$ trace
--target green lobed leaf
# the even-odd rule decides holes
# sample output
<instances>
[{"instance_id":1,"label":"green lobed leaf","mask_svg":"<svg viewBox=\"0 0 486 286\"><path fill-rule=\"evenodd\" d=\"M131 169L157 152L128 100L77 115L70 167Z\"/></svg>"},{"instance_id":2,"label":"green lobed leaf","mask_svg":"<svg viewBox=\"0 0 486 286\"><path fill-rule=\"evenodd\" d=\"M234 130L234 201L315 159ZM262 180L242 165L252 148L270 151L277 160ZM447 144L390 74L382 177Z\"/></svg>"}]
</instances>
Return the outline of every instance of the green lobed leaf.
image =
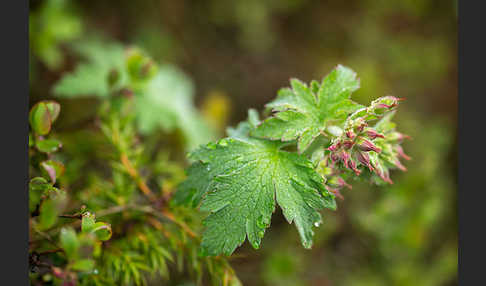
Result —
<instances>
[{"instance_id":1,"label":"green lobed leaf","mask_svg":"<svg viewBox=\"0 0 486 286\"><path fill-rule=\"evenodd\" d=\"M184 205L193 207L197 207L201 200L203 195L209 191L210 183L211 179L210 174L207 170L207 164L200 162L194 162L187 170L187 179L178 186L177 191L171 199L171 203L175 205Z\"/></svg>"},{"instance_id":2,"label":"green lobed leaf","mask_svg":"<svg viewBox=\"0 0 486 286\"><path fill-rule=\"evenodd\" d=\"M194 88L192 83L186 75L175 67L170 65L163 65L159 67L157 74L150 81L145 88L138 91L136 95L135 110L137 114L137 121L139 129L142 133L147 134L159 128L167 132L169 132L179 129L183 136L187 149L192 149L206 142L210 139L214 138L214 132L205 121L193 104L193 98Z\"/></svg>"},{"instance_id":3,"label":"green lobed leaf","mask_svg":"<svg viewBox=\"0 0 486 286\"><path fill-rule=\"evenodd\" d=\"M270 103L266 105L275 112L274 116L267 119L260 124L256 129L251 132L252 136L274 140L288 141L297 140L297 144L299 153L303 153L317 137L331 126L338 125L343 123L348 114L362 107L350 99L351 93L359 88L359 81L352 70L339 64L332 72L325 77L320 85L313 80L310 87L296 79L291 79L291 88L285 88L280 90L276 99Z\"/></svg>"},{"instance_id":4,"label":"green lobed leaf","mask_svg":"<svg viewBox=\"0 0 486 286\"><path fill-rule=\"evenodd\" d=\"M243 131L239 130L239 138L225 138L216 143L210 143L192 153L191 157L204 164L205 168L197 168L201 172L207 172L205 180L201 180L200 186L206 190L210 190L202 200L201 210L211 212L204 222L206 227L201 244L201 251L203 255L216 255L223 253L229 256L247 237L254 248L259 248L265 230L269 225L276 203L280 206L286 219L290 223L294 222L298 230L304 247L310 248L312 244L313 227L318 225L321 221L320 209L327 208L335 209L334 197L324 187L322 178L314 170L311 162L301 155L280 150L282 143L246 137L243 137ZM245 129L245 125L240 124L239 129Z\"/></svg>"}]
</instances>

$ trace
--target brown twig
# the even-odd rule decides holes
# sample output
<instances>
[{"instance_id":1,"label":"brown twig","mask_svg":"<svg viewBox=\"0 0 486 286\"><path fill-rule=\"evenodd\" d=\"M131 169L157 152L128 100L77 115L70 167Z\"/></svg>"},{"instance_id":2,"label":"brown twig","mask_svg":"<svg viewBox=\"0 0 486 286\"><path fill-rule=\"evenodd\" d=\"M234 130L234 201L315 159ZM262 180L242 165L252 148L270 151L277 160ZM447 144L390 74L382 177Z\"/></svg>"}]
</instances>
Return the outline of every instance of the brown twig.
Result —
<instances>
[{"instance_id":1,"label":"brown twig","mask_svg":"<svg viewBox=\"0 0 486 286\"><path fill-rule=\"evenodd\" d=\"M48 250L38 253L40 255L44 255L54 253L60 252L64 252L65 251L61 248L57 248L57 249Z\"/></svg>"},{"instance_id":2,"label":"brown twig","mask_svg":"<svg viewBox=\"0 0 486 286\"><path fill-rule=\"evenodd\" d=\"M168 220L174 223L180 227L190 236L195 239L199 239L198 235L188 226L183 222L178 220L171 212L167 210L163 210L159 211L150 206L126 205L122 206L117 206L107 209L96 212L97 217L100 217L120 212L127 210L134 210L139 211L153 215L158 218Z\"/></svg>"},{"instance_id":3,"label":"brown twig","mask_svg":"<svg viewBox=\"0 0 486 286\"><path fill-rule=\"evenodd\" d=\"M199 238L196 233L195 233L183 222L176 219L175 217L169 210L165 209L160 211L163 216L179 226L189 235L193 238L199 240Z\"/></svg>"},{"instance_id":4,"label":"brown twig","mask_svg":"<svg viewBox=\"0 0 486 286\"><path fill-rule=\"evenodd\" d=\"M157 200L153 193L141 177L138 172L133 166L133 165L125 154L121 154L121 161L124 166L131 177L136 181L139 188L152 202L156 202ZM160 211L163 216L179 226L189 235L193 238L198 239L198 237L185 223L178 220L175 217L168 209L164 209ZM151 210L150 213L157 215L157 213Z\"/></svg>"},{"instance_id":5,"label":"brown twig","mask_svg":"<svg viewBox=\"0 0 486 286\"><path fill-rule=\"evenodd\" d=\"M61 214L63 215L59 215L58 217L65 218L82 219L82 214Z\"/></svg>"},{"instance_id":6,"label":"brown twig","mask_svg":"<svg viewBox=\"0 0 486 286\"><path fill-rule=\"evenodd\" d=\"M129 174L136 182L141 191L153 202L157 200L155 196L145 182L141 177L138 172L133 166L133 165L125 154L122 154L120 159L123 165L126 169Z\"/></svg>"}]
</instances>

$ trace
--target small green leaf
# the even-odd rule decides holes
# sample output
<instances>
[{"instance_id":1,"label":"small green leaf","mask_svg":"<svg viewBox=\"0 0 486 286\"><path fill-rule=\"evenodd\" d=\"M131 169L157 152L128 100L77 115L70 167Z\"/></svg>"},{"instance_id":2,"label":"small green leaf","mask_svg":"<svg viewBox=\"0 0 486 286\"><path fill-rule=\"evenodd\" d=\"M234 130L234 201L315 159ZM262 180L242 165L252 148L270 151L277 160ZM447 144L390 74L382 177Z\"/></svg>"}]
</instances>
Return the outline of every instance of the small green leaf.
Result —
<instances>
[{"instance_id":1,"label":"small green leaf","mask_svg":"<svg viewBox=\"0 0 486 286\"><path fill-rule=\"evenodd\" d=\"M60 104L56 102L51 100L52 101L44 101L48 109L51 119L51 124L55 122L59 115L61 109Z\"/></svg>"},{"instance_id":2,"label":"small green leaf","mask_svg":"<svg viewBox=\"0 0 486 286\"><path fill-rule=\"evenodd\" d=\"M60 234L60 240L62 248L63 248L66 255L69 260L75 260L78 256L78 251L80 247L80 242L75 232L72 228L62 228Z\"/></svg>"},{"instance_id":3,"label":"small green leaf","mask_svg":"<svg viewBox=\"0 0 486 286\"><path fill-rule=\"evenodd\" d=\"M92 232L94 232L97 238L102 241L105 241L110 239L112 235L112 232L111 225L107 223L101 222L96 222L93 227Z\"/></svg>"},{"instance_id":4,"label":"small green leaf","mask_svg":"<svg viewBox=\"0 0 486 286\"><path fill-rule=\"evenodd\" d=\"M82 259L74 262L71 267L73 270L82 271L89 271L93 269L95 265L95 261L92 259Z\"/></svg>"},{"instance_id":5,"label":"small green leaf","mask_svg":"<svg viewBox=\"0 0 486 286\"><path fill-rule=\"evenodd\" d=\"M41 197L44 192L52 187L44 178L40 177L35 177L30 181L29 186L29 211L31 212L35 210L36 206L40 203Z\"/></svg>"},{"instance_id":6,"label":"small green leaf","mask_svg":"<svg viewBox=\"0 0 486 286\"><path fill-rule=\"evenodd\" d=\"M49 153L56 152L61 146L62 148L62 144L59 140L53 139L46 139L44 140L37 140L36 143L36 148L41 152L45 153Z\"/></svg>"},{"instance_id":7,"label":"small green leaf","mask_svg":"<svg viewBox=\"0 0 486 286\"><path fill-rule=\"evenodd\" d=\"M128 56L126 60L126 66L129 75L132 81L143 81L147 80L151 78L155 75L157 71L157 67L153 61L141 51L137 49L131 49Z\"/></svg>"},{"instance_id":8,"label":"small green leaf","mask_svg":"<svg viewBox=\"0 0 486 286\"><path fill-rule=\"evenodd\" d=\"M46 160L48 161L42 161L41 166L50 178L53 185L56 181L56 179L62 176L65 170L65 168L63 164L59 162L51 160Z\"/></svg>"},{"instance_id":9,"label":"small green leaf","mask_svg":"<svg viewBox=\"0 0 486 286\"><path fill-rule=\"evenodd\" d=\"M42 230L46 230L54 226L58 219L59 214L63 211L66 203L66 194L51 186L44 193L47 197L41 202L39 218L39 228Z\"/></svg>"},{"instance_id":10,"label":"small green leaf","mask_svg":"<svg viewBox=\"0 0 486 286\"><path fill-rule=\"evenodd\" d=\"M41 101L34 105L31 109L29 115L29 121L31 126L36 133L40 135L45 135L49 133L51 126L52 121L48 106L45 102Z\"/></svg>"},{"instance_id":11,"label":"small green leaf","mask_svg":"<svg viewBox=\"0 0 486 286\"><path fill-rule=\"evenodd\" d=\"M111 238L112 232L111 225L107 223L103 222L96 222L95 219L95 215L88 212L87 212L83 214L82 219L81 229L83 233L94 233L97 238L102 241L103 241L107 240Z\"/></svg>"},{"instance_id":12,"label":"small green leaf","mask_svg":"<svg viewBox=\"0 0 486 286\"><path fill-rule=\"evenodd\" d=\"M58 214L55 203L53 200L48 199L42 202L40 209L39 221L40 225L39 226L41 230L44 230L48 229L56 223Z\"/></svg>"},{"instance_id":13,"label":"small green leaf","mask_svg":"<svg viewBox=\"0 0 486 286\"><path fill-rule=\"evenodd\" d=\"M91 212L87 212L82 215L82 221L81 228L82 232L89 232L93 231L95 224L95 215L90 213Z\"/></svg>"},{"instance_id":14,"label":"small green leaf","mask_svg":"<svg viewBox=\"0 0 486 286\"><path fill-rule=\"evenodd\" d=\"M45 178L39 177L35 177L30 181L29 186L30 190L42 192L45 190L49 189L50 185L51 186Z\"/></svg>"},{"instance_id":15,"label":"small green leaf","mask_svg":"<svg viewBox=\"0 0 486 286\"><path fill-rule=\"evenodd\" d=\"M29 190L29 211L32 212L35 210L40 201L41 197L41 193Z\"/></svg>"}]
</instances>

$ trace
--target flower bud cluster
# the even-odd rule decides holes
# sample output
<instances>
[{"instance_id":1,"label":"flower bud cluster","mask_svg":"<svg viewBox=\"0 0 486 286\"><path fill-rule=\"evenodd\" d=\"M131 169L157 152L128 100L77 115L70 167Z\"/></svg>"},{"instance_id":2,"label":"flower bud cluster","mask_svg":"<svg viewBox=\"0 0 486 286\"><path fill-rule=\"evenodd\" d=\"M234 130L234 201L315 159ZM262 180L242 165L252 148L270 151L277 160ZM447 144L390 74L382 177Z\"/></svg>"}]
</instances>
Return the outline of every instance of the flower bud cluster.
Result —
<instances>
[{"instance_id":1,"label":"flower bud cluster","mask_svg":"<svg viewBox=\"0 0 486 286\"><path fill-rule=\"evenodd\" d=\"M343 170L336 168L332 168L330 162L329 155L326 155L323 160L321 160L317 168L317 172L321 174L326 180L324 185L326 189L340 199L344 199L340 191L343 187L347 187L348 189L352 189L352 186L345 181L342 177Z\"/></svg>"},{"instance_id":2,"label":"flower bud cluster","mask_svg":"<svg viewBox=\"0 0 486 286\"><path fill-rule=\"evenodd\" d=\"M400 99L390 96L386 96L373 101L370 106L358 111L347 119L344 126L344 131L338 136L332 140L331 145L326 149L328 152L329 168L335 170L343 167L354 172L358 177L366 168L375 179L379 178L385 182L389 183L393 183L389 175L389 170L394 169L407 170L400 161L401 158L407 160L411 159L404 152L401 146L402 141L409 137L394 130L395 125L389 121L393 114L392 110L396 107ZM348 185L339 177L336 177L334 185L340 187ZM373 126L369 126L369 121L382 117L382 121ZM338 172L334 171L328 177L328 183Z\"/></svg>"},{"instance_id":3,"label":"flower bud cluster","mask_svg":"<svg viewBox=\"0 0 486 286\"><path fill-rule=\"evenodd\" d=\"M331 146L326 149L330 152L330 159L333 165L340 162L348 169L352 169L357 176L362 172L358 167L362 165L366 167L372 172L374 169L370 161L369 152L381 153L381 148L377 146L373 141L377 138L384 138L384 135L377 132L372 128L368 127L368 123L360 118L354 120L349 120L345 129L341 136L334 139Z\"/></svg>"},{"instance_id":4,"label":"flower bud cluster","mask_svg":"<svg viewBox=\"0 0 486 286\"><path fill-rule=\"evenodd\" d=\"M405 154L401 145L404 139L410 139L410 137L398 132L391 130L384 133L385 138L380 138L375 141L376 146L382 150L379 154L370 154L371 165L374 166L374 173L380 178L384 181L388 183L393 183L390 178L389 171L391 169L398 169L402 171L407 171L406 167L401 163L400 159L408 160L412 159L407 155Z\"/></svg>"}]
</instances>

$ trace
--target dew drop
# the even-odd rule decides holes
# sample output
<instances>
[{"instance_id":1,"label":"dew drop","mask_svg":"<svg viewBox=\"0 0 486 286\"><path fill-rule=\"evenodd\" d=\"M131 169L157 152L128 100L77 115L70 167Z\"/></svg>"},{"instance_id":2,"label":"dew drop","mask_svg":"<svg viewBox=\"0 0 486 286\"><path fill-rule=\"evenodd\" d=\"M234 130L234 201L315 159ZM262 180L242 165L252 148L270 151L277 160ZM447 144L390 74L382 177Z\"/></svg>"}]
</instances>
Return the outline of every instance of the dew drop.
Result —
<instances>
[{"instance_id":1,"label":"dew drop","mask_svg":"<svg viewBox=\"0 0 486 286\"><path fill-rule=\"evenodd\" d=\"M216 144L213 142L211 142L207 144L207 148L211 149L215 149L216 148Z\"/></svg>"},{"instance_id":2,"label":"dew drop","mask_svg":"<svg viewBox=\"0 0 486 286\"><path fill-rule=\"evenodd\" d=\"M251 243L253 247L253 248L258 249L259 249L260 245L260 243L256 241L255 241Z\"/></svg>"},{"instance_id":3,"label":"dew drop","mask_svg":"<svg viewBox=\"0 0 486 286\"><path fill-rule=\"evenodd\" d=\"M267 228L269 225L269 220L268 218L263 216L264 215L260 215L257 220L257 226L260 228Z\"/></svg>"},{"instance_id":4,"label":"dew drop","mask_svg":"<svg viewBox=\"0 0 486 286\"><path fill-rule=\"evenodd\" d=\"M264 231L259 231L258 234L259 237L262 238L263 238L264 234Z\"/></svg>"},{"instance_id":5,"label":"dew drop","mask_svg":"<svg viewBox=\"0 0 486 286\"><path fill-rule=\"evenodd\" d=\"M219 145L223 146L223 147L228 145L227 141L223 139L219 141Z\"/></svg>"}]
</instances>

